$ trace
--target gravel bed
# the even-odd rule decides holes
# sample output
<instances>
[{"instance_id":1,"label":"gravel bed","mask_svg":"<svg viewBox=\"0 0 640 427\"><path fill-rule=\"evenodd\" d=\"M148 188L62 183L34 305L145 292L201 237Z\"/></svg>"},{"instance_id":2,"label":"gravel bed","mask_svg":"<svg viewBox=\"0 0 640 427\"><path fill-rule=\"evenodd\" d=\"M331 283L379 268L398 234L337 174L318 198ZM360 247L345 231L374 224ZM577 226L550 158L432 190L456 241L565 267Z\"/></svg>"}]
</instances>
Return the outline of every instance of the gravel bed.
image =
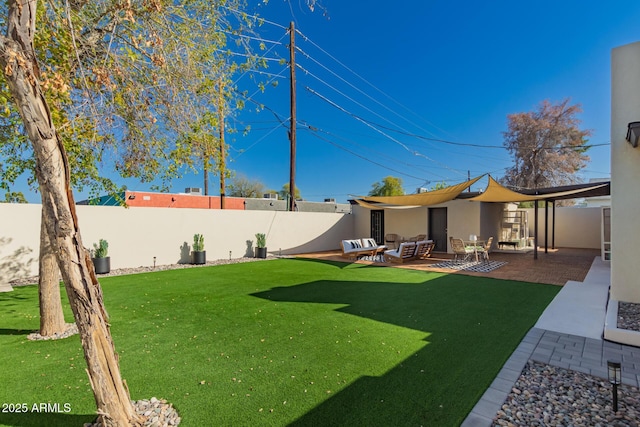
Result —
<instances>
[{"instance_id":1,"label":"gravel bed","mask_svg":"<svg viewBox=\"0 0 640 427\"><path fill-rule=\"evenodd\" d=\"M142 426L147 427L164 427L177 426L180 424L181 418L173 406L165 400L154 398L134 401L132 403L137 414L143 417L144 421ZM85 423L83 427L106 427L100 422L97 421L93 423Z\"/></svg>"},{"instance_id":2,"label":"gravel bed","mask_svg":"<svg viewBox=\"0 0 640 427\"><path fill-rule=\"evenodd\" d=\"M79 333L76 323L65 323L65 330L62 332L53 334L49 336L43 336L37 331L32 333L27 336L27 339L33 341L38 341L55 340L67 338L71 336L75 335Z\"/></svg>"},{"instance_id":3,"label":"gravel bed","mask_svg":"<svg viewBox=\"0 0 640 427\"><path fill-rule=\"evenodd\" d=\"M171 264L152 266L144 266L129 268L113 269L108 273L98 275L98 279L105 277L131 274L169 270L189 268L198 268L219 265L223 265L250 262L256 262L269 260L283 257L268 256L266 259L246 257L238 258L213 260L202 265L184 264ZM14 287L30 285L38 283L38 275L10 281L9 284Z\"/></svg>"},{"instance_id":4,"label":"gravel bed","mask_svg":"<svg viewBox=\"0 0 640 427\"><path fill-rule=\"evenodd\" d=\"M536 362L529 361L515 385L493 421L493 426L520 426L524 427L543 426L570 426L599 427L640 426L640 394L638 388L622 384L618 388L618 412L614 413L612 406L612 387L607 380L576 372Z\"/></svg>"},{"instance_id":5,"label":"gravel bed","mask_svg":"<svg viewBox=\"0 0 640 427\"><path fill-rule=\"evenodd\" d=\"M623 302L618 302L618 313L617 328L624 329L636 331L640 331L640 304Z\"/></svg>"}]
</instances>

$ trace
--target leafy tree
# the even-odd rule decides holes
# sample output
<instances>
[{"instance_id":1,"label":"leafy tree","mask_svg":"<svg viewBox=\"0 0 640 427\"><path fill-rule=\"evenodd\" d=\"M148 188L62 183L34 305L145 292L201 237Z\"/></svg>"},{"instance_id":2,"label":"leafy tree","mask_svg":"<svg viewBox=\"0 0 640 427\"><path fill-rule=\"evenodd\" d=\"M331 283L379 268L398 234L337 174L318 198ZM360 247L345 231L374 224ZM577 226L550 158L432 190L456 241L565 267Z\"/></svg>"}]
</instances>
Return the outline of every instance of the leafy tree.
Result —
<instances>
[{"instance_id":1,"label":"leafy tree","mask_svg":"<svg viewBox=\"0 0 640 427\"><path fill-rule=\"evenodd\" d=\"M186 169L199 169L220 171L221 183L227 174L223 159L226 148L223 138L224 118L233 112L236 89L230 81L233 73L264 65L241 38L237 49L244 52L242 64L235 62L227 44L226 31L240 34L257 26L256 20L240 13L242 0L225 1L227 8L221 8L219 2L197 1L179 4L157 0L122 4L114 0L105 0L89 4L85 2L64 3L54 2L34 2L38 26L33 38L34 53L37 57L42 90L69 161L71 187L81 190L88 188L93 195L105 192L115 195L124 190L101 174L101 166L110 165L122 176L139 178L142 182L159 181L155 188L167 189L171 180ZM9 190L19 176L27 172L30 185L35 186L35 161L18 111L11 102L11 94L7 82L0 78L0 189ZM41 291L41 306L51 306L42 301L59 289L55 264L40 263L40 288L54 287L53 292ZM65 324L57 321L57 326L41 324L41 335L53 335ZM46 250L53 247L46 243L46 236L41 236L41 258L46 258ZM4 14L0 13L0 23L5 24Z\"/></svg>"},{"instance_id":2,"label":"leafy tree","mask_svg":"<svg viewBox=\"0 0 640 427\"><path fill-rule=\"evenodd\" d=\"M281 191L279 192L278 193L280 198L284 200L288 199L290 193L289 188L290 190L290 183L285 183L282 187ZM294 196L296 200L300 200L302 199L301 194L299 189L296 185L295 187Z\"/></svg>"},{"instance_id":3,"label":"leafy tree","mask_svg":"<svg viewBox=\"0 0 640 427\"><path fill-rule=\"evenodd\" d=\"M3 164L2 177L9 183L22 173L32 171L31 184L38 183L43 203L41 247L46 238L55 249L54 260L61 273L79 330L100 419L104 425L132 425L142 421L133 409L127 388L122 380L99 284L92 272L90 257L82 243L71 187L79 183L99 181L98 164L104 160L103 153L111 151L115 168L124 176L150 181L159 177L162 183L179 173L181 167L191 167L208 154L210 144L191 137L196 123L220 127L220 122L206 120L211 105L220 102L220 83L235 66L224 57L226 38L220 28L231 32L221 12L217 2L195 1L184 4L155 0L136 2L104 1L64 3L10 0L1 7L0 24L6 27L6 36L0 36L0 64L4 78L0 83L0 111L4 120L0 127L5 157L17 159L15 163ZM237 14L248 26L255 25L247 15ZM248 55L249 64L257 62L255 56ZM223 2L232 7L239 2Z\"/></svg>"},{"instance_id":4,"label":"leafy tree","mask_svg":"<svg viewBox=\"0 0 640 427\"><path fill-rule=\"evenodd\" d=\"M438 182L433 186L430 189L430 191L432 191L444 189L448 187L448 186L443 180L442 182Z\"/></svg>"},{"instance_id":5,"label":"leafy tree","mask_svg":"<svg viewBox=\"0 0 640 427\"><path fill-rule=\"evenodd\" d=\"M372 190L369 192L369 196L390 196L405 195L402 184L402 179L397 177L387 176L381 182L377 182L372 185Z\"/></svg>"},{"instance_id":6,"label":"leafy tree","mask_svg":"<svg viewBox=\"0 0 640 427\"><path fill-rule=\"evenodd\" d=\"M262 182L255 180L251 180L245 176L242 175L233 177L227 188L228 190L228 195L234 197L259 198L263 196L265 187Z\"/></svg>"},{"instance_id":7,"label":"leafy tree","mask_svg":"<svg viewBox=\"0 0 640 427\"><path fill-rule=\"evenodd\" d=\"M22 192L12 192L10 191L5 193L5 197L4 201L0 201L0 203L27 203L27 201Z\"/></svg>"},{"instance_id":8,"label":"leafy tree","mask_svg":"<svg viewBox=\"0 0 640 427\"><path fill-rule=\"evenodd\" d=\"M570 184L578 182L576 172L585 167L590 158L585 153L589 147L584 147L592 131L579 129L581 121L576 117L582 110L579 104L569 106L569 98L557 104L553 104L546 100L541 103L536 111L508 115L508 130L504 132L504 145L513 157L514 165L507 170L502 180L503 184L524 188L537 188Z\"/></svg>"}]
</instances>

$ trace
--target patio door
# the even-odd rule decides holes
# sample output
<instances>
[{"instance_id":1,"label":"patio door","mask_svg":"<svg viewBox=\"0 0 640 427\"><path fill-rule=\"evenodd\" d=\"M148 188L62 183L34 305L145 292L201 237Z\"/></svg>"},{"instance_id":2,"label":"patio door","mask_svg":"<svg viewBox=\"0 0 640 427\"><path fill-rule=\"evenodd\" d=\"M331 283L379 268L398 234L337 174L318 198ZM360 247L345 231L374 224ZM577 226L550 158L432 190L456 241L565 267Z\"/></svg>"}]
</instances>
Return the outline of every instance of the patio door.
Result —
<instances>
[{"instance_id":1,"label":"patio door","mask_svg":"<svg viewBox=\"0 0 640 427\"><path fill-rule=\"evenodd\" d=\"M447 252L448 247L447 242L447 207L441 208L429 208L429 217L428 221L429 239L433 240L435 244L433 251L443 252Z\"/></svg>"},{"instance_id":2,"label":"patio door","mask_svg":"<svg viewBox=\"0 0 640 427\"><path fill-rule=\"evenodd\" d=\"M384 210L371 210L371 237L375 240L377 244L382 245L384 244Z\"/></svg>"}]
</instances>

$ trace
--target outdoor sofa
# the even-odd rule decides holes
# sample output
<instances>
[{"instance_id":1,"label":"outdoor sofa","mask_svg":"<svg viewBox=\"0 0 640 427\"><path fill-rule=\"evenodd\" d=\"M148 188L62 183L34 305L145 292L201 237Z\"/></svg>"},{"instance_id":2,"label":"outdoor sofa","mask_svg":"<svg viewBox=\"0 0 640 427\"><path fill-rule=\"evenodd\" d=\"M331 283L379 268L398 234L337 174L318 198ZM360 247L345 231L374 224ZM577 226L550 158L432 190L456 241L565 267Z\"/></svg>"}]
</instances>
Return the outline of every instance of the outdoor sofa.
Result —
<instances>
[{"instance_id":1,"label":"outdoor sofa","mask_svg":"<svg viewBox=\"0 0 640 427\"><path fill-rule=\"evenodd\" d=\"M348 258L357 258L363 256L374 256L382 252L387 249L387 245L378 245L373 238L363 238L361 239L349 239L341 241L342 256Z\"/></svg>"},{"instance_id":2,"label":"outdoor sofa","mask_svg":"<svg viewBox=\"0 0 640 427\"><path fill-rule=\"evenodd\" d=\"M396 262L401 263L417 259L425 259L431 256L431 252L434 246L434 242L431 240L423 240L416 242L405 242L401 243L398 249L385 251L384 254L385 261L390 262Z\"/></svg>"}]
</instances>

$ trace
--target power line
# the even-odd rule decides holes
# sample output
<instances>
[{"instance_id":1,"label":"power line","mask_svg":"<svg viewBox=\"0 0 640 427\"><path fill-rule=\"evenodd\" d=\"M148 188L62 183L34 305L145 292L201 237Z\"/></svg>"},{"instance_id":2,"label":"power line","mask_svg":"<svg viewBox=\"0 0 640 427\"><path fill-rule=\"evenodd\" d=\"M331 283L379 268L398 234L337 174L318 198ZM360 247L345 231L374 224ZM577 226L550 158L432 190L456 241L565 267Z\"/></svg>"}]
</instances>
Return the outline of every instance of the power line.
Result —
<instances>
[{"instance_id":1,"label":"power line","mask_svg":"<svg viewBox=\"0 0 640 427\"><path fill-rule=\"evenodd\" d=\"M358 116L354 114L307 86L306 89L310 92L339 110L348 115L359 121L402 147L403 148L410 153L416 156L422 157L432 162L442 165L446 168L456 173L461 175L466 176L466 174L456 170L421 153L417 151L411 149L405 144L385 133L369 123Z\"/></svg>"},{"instance_id":2,"label":"power line","mask_svg":"<svg viewBox=\"0 0 640 427\"><path fill-rule=\"evenodd\" d=\"M374 111L341 91L315 75L301 66L297 65L302 71L314 78L329 88L341 95L345 98L350 101L374 115L392 124L394 124L390 120ZM367 121L372 124L374 122ZM368 120L362 119L366 121Z\"/></svg>"},{"instance_id":3,"label":"power line","mask_svg":"<svg viewBox=\"0 0 640 427\"><path fill-rule=\"evenodd\" d=\"M377 100L366 92L360 89L317 60L307 53L298 47L297 50L309 59L337 78L369 99L386 110L390 112L400 118L415 126L420 127L395 111L393 110L383 103ZM311 75L325 84L329 85L317 77L312 74ZM393 123L385 118L384 119L390 123ZM377 114L375 114L379 117L383 117ZM338 91L340 93L345 96L342 92ZM333 90L338 90L332 87ZM304 70L308 73L310 72Z\"/></svg>"},{"instance_id":4,"label":"power line","mask_svg":"<svg viewBox=\"0 0 640 427\"><path fill-rule=\"evenodd\" d=\"M244 34L240 34L232 32L232 31L221 29L220 32L230 35L234 37L238 37L247 39L255 41L270 43L276 45L283 45L283 44L279 39L278 41L266 39L264 38L251 36Z\"/></svg>"},{"instance_id":5,"label":"power line","mask_svg":"<svg viewBox=\"0 0 640 427\"><path fill-rule=\"evenodd\" d=\"M233 160L235 160L241 156L268 137L268 136L274 132L278 129L283 127L287 128L286 127L283 123L280 123L274 127L268 132L260 138L252 143L250 146L243 150L239 152L237 156L234 156Z\"/></svg>"},{"instance_id":6,"label":"power line","mask_svg":"<svg viewBox=\"0 0 640 427\"><path fill-rule=\"evenodd\" d=\"M435 128L442 132L447 133L447 132L439 128L432 123L417 114L374 85L351 69L317 44L305 35L299 32L299 33L303 39L308 42L330 58L355 76L381 94L388 99L392 101L397 105L401 107L405 110L424 121ZM405 120L411 124L432 135L434 134L409 120L405 118Z\"/></svg>"},{"instance_id":7,"label":"power line","mask_svg":"<svg viewBox=\"0 0 640 427\"><path fill-rule=\"evenodd\" d=\"M394 169L388 166L370 159L357 153L342 146L320 135L315 132L310 132L313 136L328 143L361 159L378 166L396 173L402 175L417 179L423 180L423 177L418 177L408 174L405 172Z\"/></svg>"},{"instance_id":8,"label":"power line","mask_svg":"<svg viewBox=\"0 0 640 427\"><path fill-rule=\"evenodd\" d=\"M258 16L249 14L243 11L240 11L227 6L221 5L219 7L227 10L243 17L246 17L254 19L254 21L258 22L261 24L266 23L281 29L286 29L288 28L282 25Z\"/></svg>"},{"instance_id":9,"label":"power line","mask_svg":"<svg viewBox=\"0 0 640 427\"><path fill-rule=\"evenodd\" d=\"M270 53L275 47L279 45L283 45L282 40L284 38L287 36L287 32L283 33L279 40L277 42L273 42L272 46L267 50L265 51L263 56L264 56ZM247 70L235 80L234 83L235 84L245 75L246 75L249 70ZM285 77L278 74L274 76L274 78L283 77ZM269 82L270 84L273 80L273 79Z\"/></svg>"},{"instance_id":10,"label":"power line","mask_svg":"<svg viewBox=\"0 0 640 427\"><path fill-rule=\"evenodd\" d=\"M425 170L420 166L411 164L394 158L390 156L385 153L381 153L371 149L370 147L364 146L356 142L347 139L341 136L322 129L316 127L311 125L304 121L300 121L301 124L306 127L307 131L322 133L330 137L336 138L348 143L352 144L371 152L373 154L391 161L417 170L420 172L428 174L437 175L431 170ZM358 156L361 158L366 158L362 153ZM368 161L371 158L366 157ZM334 146L338 144L334 142Z\"/></svg>"},{"instance_id":11,"label":"power line","mask_svg":"<svg viewBox=\"0 0 640 427\"><path fill-rule=\"evenodd\" d=\"M434 175L439 176L444 179L441 175L436 174L431 170L425 170L420 166L411 164L394 158L384 153L380 153L370 149L370 147L363 146L355 142L325 130L320 129L307 123L303 121L298 122L309 130L309 131L314 132L322 133L334 138L337 138L343 141L362 147L376 155L406 166L417 169L421 172ZM361 159L365 155L360 155ZM338 143L334 143L335 146Z\"/></svg>"}]
</instances>

